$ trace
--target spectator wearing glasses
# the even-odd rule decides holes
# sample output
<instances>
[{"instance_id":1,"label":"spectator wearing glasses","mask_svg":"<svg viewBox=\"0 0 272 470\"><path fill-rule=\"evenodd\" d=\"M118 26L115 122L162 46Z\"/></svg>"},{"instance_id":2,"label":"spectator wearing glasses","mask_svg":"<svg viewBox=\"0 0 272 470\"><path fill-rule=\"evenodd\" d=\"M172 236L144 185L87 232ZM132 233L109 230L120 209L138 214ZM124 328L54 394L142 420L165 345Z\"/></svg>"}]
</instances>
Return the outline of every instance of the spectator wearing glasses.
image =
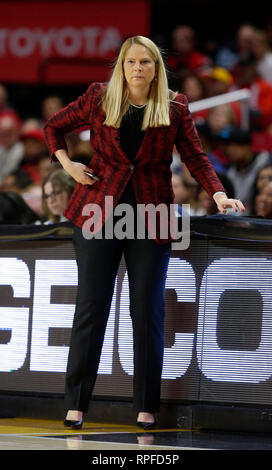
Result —
<instances>
[{"instance_id":1,"label":"spectator wearing glasses","mask_svg":"<svg viewBox=\"0 0 272 470\"><path fill-rule=\"evenodd\" d=\"M43 181L42 188L42 197L43 207L44 213L48 220L44 223L54 223L63 222L67 220L63 215L64 210L76 185L75 180L67 173L62 169L58 169L53 172Z\"/></svg>"}]
</instances>

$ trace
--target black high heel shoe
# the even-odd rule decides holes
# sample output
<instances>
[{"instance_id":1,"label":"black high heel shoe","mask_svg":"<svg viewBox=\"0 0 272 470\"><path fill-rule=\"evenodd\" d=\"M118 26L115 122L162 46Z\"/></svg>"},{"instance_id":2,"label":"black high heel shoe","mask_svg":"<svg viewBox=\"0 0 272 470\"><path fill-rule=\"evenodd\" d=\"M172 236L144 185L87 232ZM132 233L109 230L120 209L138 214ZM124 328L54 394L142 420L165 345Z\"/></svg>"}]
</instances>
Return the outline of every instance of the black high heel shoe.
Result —
<instances>
[{"instance_id":1,"label":"black high heel shoe","mask_svg":"<svg viewBox=\"0 0 272 470\"><path fill-rule=\"evenodd\" d=\"M156 418L154 415L154 422L147 422L137 421L136 425L140 427L144 429L142 430L149 430L154 429L157 425Z\"/></svg>"},{"instance_id":2,"label":"black high heel shoe","mask_svg":"<svg viewBox=\"0 0 272 470\"><path fill-rule=\"evenodd\" d=\"M82 428L83 420L84 419L78 420L70 420L64 419L64 426L71 427L73 429L80 429Z\"/></svg>"}]
</instances>

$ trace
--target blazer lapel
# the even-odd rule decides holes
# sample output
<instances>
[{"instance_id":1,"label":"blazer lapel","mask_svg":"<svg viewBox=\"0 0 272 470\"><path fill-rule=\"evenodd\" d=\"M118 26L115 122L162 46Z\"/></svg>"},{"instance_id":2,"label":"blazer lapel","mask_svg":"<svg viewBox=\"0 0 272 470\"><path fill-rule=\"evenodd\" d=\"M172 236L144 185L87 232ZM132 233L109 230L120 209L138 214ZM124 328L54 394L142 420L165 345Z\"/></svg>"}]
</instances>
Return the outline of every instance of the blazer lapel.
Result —
<instances>
[{"instance_id":1,"label":"blazer lapel","mask_svg":"<svg viewBox=\"0 0 272 470\"><path fill-rule=\"evenodd\" d=\"M149 126L145 132L145 133L144 137L137 154L136 155L134 161L143 155L145 155L145 150L150 139L151 133L152 135L153 129L151 128Z\"/></svg>"}]
</instances>

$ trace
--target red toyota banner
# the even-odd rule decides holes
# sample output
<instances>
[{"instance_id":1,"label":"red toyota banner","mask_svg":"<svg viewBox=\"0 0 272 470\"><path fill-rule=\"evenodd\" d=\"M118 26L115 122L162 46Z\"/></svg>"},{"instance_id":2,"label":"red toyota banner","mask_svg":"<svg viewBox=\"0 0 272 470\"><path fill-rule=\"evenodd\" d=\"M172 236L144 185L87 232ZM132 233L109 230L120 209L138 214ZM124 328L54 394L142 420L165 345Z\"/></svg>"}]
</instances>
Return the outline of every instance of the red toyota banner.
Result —
<instances>
[{"instance_id":1,"label":"red toyota banner","mask_svg":"<svg viewBox=\"0 0 272 470\"><path fill-rule=\"evenodd\" d=\"M136 34L150 36L149 0L100 0L94 1L35 1L9 1L0 3L0 81L5 82L38 83L83 83L93 81L107 80L109 73L109 68L117 54L122 41L128 37Z\"/></svg>"}]
</instances>

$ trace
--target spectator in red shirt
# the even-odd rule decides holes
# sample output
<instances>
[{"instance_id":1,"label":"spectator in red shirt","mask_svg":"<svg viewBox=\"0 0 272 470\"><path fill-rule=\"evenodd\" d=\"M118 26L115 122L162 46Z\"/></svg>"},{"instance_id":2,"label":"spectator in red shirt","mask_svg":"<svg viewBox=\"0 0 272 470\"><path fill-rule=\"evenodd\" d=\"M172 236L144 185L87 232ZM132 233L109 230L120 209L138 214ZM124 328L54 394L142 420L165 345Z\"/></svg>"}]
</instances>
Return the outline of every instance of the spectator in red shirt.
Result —
<instances>
[{"instance_id":1,"label":"spectator in red shirt","mask_svg":"<svg viewBox=\"0 0 272 470\"><path fill-rule=\"evenodd\" d=\"M234 88L238 89L243 88L247 88L251 91L252 95L249 102L251 113L251 125L254 130L266 129L272 121L272 85L262 78L259 75L257 71L257 61L255 55L250 52L247 56L240 60L237 66L237 72L236 81Z\"/></svg>"},{"instance_id":2,"label":"spectator in red shirt","mask_svg":"<svg viewBox=\"0 0 272 470\"><path fill-rule=\"evenodd\" d=\"M2 84L0 82L0 118L7 116L9 116L14 120L16 121L19 128L22 124L22 122L18 114L9 104L9 100L7 88Z\"/></svg>"},{"instance_id":3,"label":"spectator in red shirt","mask_svg":"<svg viewBox=\"0 0 272 470\"><path fill-rule=\"evenodd\" d=\"M205 69L211 65L211 59L200 52L196 48L196 38L195 31L189 26L183 25L179 25L172 31L172 43L174 54L168 57L167 64L173 71L177 77L182 78L188 72L200 75Z\"/></svg>"},{"instance_id":4,"label":"spectator in red shirt","mask_svg":"<svg viewBox=\"0 0 272 470\"><path fill-rule=\"evenodd\" d=\"M39 164L41 160L47 157L48 159L48 154L44 136L43 131L39 129L33 129L29 130L22 135L22 139L24 146L23 161L22 159L21 166L22 170L29 176L33 183L37 184L41 184L41 178Z\"/></svg>"}]
</instances>

